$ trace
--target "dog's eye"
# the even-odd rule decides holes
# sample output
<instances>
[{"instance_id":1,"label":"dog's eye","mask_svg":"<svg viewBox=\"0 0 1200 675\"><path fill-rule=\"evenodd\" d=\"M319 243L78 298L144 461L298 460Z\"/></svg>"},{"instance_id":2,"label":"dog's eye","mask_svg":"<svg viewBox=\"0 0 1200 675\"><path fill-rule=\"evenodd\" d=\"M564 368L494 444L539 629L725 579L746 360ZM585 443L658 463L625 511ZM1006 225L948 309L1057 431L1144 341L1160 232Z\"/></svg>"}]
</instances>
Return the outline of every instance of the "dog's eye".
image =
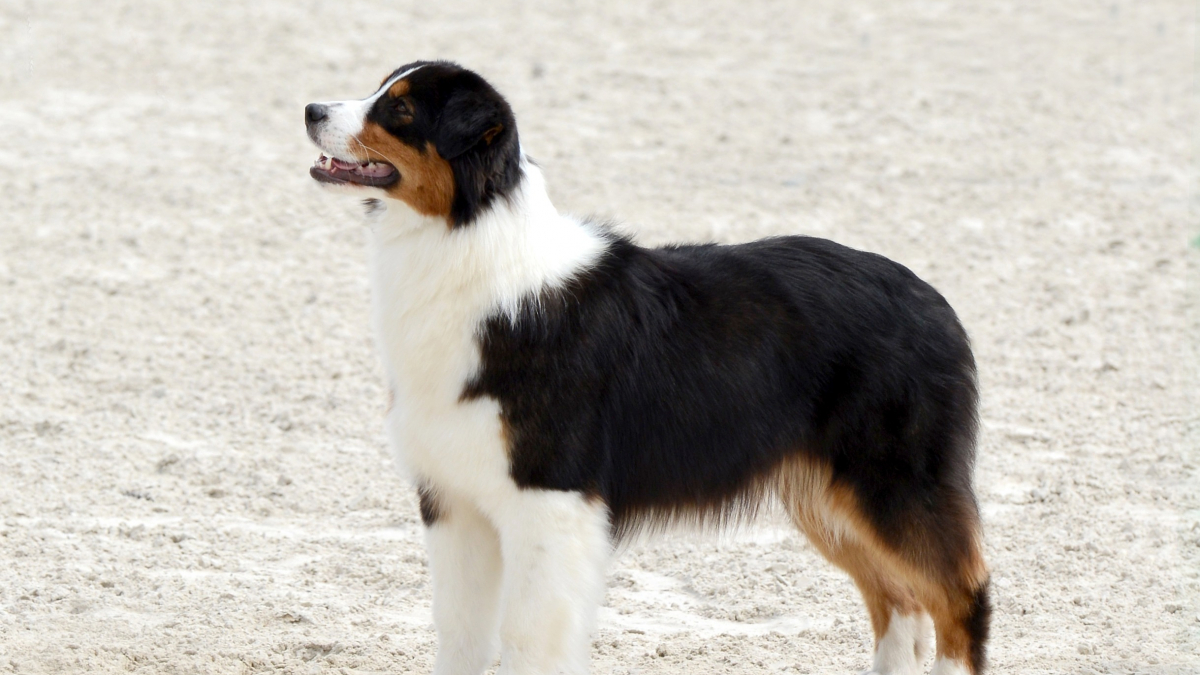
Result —
<instances>
[{"instance_id":1,"label":"dog's eye","mask_svg":"<svg viewBox=\"0 0 1200 675\"><path fill-rule=\"evenodd\" d=\"M411 108L406 100L402 99L396 99L394 106L396 112L401 115L407 116L412 114Z\"/></svg>"}]
</instances>

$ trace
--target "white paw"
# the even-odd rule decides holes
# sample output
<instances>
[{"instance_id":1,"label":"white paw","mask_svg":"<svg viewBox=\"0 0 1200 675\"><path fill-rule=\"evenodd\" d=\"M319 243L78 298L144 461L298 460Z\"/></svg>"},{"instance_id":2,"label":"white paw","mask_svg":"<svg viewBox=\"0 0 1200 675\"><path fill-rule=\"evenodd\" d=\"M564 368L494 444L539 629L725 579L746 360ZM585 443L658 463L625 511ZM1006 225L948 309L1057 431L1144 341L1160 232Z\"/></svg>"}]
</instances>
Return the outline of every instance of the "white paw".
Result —
<instances>
[{"instance_id":1,"label":"white paw","mask_svg":"<svg viewBox=\"0 0 1200 675\"><path fill-rule=\"evenodd\" d=\"M873 667L869 672L875 675L919 675L932 644L933 625L931 620L925 613L905 615L892 613L887 632L877 644Z\"/></svg>"}]
</instances>

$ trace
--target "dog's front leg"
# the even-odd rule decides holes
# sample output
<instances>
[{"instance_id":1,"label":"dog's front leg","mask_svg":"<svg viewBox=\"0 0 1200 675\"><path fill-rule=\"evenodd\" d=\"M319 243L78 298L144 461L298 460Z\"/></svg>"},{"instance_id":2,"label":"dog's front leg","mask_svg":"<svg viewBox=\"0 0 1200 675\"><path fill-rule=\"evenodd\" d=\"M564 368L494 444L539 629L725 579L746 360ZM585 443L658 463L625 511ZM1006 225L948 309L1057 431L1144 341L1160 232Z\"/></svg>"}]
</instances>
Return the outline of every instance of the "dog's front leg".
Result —
<instances>
[{"instance_id":1,"label":"dog's front leg","mask_svg":"<svg viewBox=\"0 0 1200 675\"><path fill-rule=\"evenodd\" d=\"M493 517L499 530L504 562L501 631L501 666L497 675L581 675L587 672L590 654L590 637L599 603L603 600L605 570L610 556L608 511L602 502L571 492L523 489L504 501Z\"/></svg>"},{"instance_id":2,"label":"dog's front leg","mask_svg":"<svg viewBox=\"0 0 1200 675\"><path fill-rule=\"evenodd\" d=\"M478 675L491 665L497 652L498 614L501 578L501 559L498 535L492 524L469 503L448 501L432 492L421 490L421 512L426 525L426 539L432 579L433 612L438 638L434 675Z\"/></svg>"}]
</instances>

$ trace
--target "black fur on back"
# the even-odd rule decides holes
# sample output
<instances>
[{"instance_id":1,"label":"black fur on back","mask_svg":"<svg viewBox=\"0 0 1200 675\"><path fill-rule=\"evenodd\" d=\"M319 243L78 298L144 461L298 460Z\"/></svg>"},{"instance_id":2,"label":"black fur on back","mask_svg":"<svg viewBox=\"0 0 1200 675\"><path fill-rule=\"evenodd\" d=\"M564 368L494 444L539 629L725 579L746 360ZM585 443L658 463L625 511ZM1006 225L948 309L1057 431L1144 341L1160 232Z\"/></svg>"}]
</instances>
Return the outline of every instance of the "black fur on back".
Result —
<instances>
[{"instance_id":1,"label":"black fur on back","mask_svg":"<svg viewBox=\"0 0 1200 675\"><path fill-rule=\"evenodd\" d=\"M922 529L938 526L937 494L969 499L976 420L975 367L965 332L943 297L902 265L814 237L785 237L732 246L693 245L648 249L613 234L602 260L560 289L529 300L515 321L496 315L481 328L482 368L465 388L463 398L496 398L510 439L511 475L520 486L583 492L601 498L610 508L614 537L681 517L720 523L756 508L764 479L788 456L800 454L831 466L834 480L852 488L879 534L898 545L911 535L915 517Z\"/></svg>"}]
</instances>

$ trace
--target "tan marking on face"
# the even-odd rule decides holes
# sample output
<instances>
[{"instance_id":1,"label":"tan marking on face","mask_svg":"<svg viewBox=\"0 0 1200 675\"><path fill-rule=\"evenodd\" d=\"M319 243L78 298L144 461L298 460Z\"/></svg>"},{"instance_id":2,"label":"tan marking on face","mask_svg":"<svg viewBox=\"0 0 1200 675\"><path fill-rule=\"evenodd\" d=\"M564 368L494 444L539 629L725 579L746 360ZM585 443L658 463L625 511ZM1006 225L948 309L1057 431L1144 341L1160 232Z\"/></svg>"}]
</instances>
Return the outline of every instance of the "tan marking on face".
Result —
<instances>
[{"instance_id":1,"label":"tan marking on face","mask_svg":"<svg viewBox=\"0 0 1200 675\"><path fill-rule=\"evenodd\" d=\"M402 79L395 82L388 90L388 95L394 98L399 98L408 94L410 90L410 84L406 79Z\"/></svg>"},{"instance_id":2,"label":"tan marking on face","mask_svg":"<svg viewBox=\"0 0 1200 675\"><path fill-rule=\"evenodd\" d=\"M415 211L423 215L447 218L448 224L454 195L453 172L448 162L440 156L432 143L427 143L424 153L398 140L376 123L367 121L356 140L363 154L370 160L381 160L392 164L400 173L400 181L386 190L389 195L406 203Z\"/></svg>"}]
</instances>

